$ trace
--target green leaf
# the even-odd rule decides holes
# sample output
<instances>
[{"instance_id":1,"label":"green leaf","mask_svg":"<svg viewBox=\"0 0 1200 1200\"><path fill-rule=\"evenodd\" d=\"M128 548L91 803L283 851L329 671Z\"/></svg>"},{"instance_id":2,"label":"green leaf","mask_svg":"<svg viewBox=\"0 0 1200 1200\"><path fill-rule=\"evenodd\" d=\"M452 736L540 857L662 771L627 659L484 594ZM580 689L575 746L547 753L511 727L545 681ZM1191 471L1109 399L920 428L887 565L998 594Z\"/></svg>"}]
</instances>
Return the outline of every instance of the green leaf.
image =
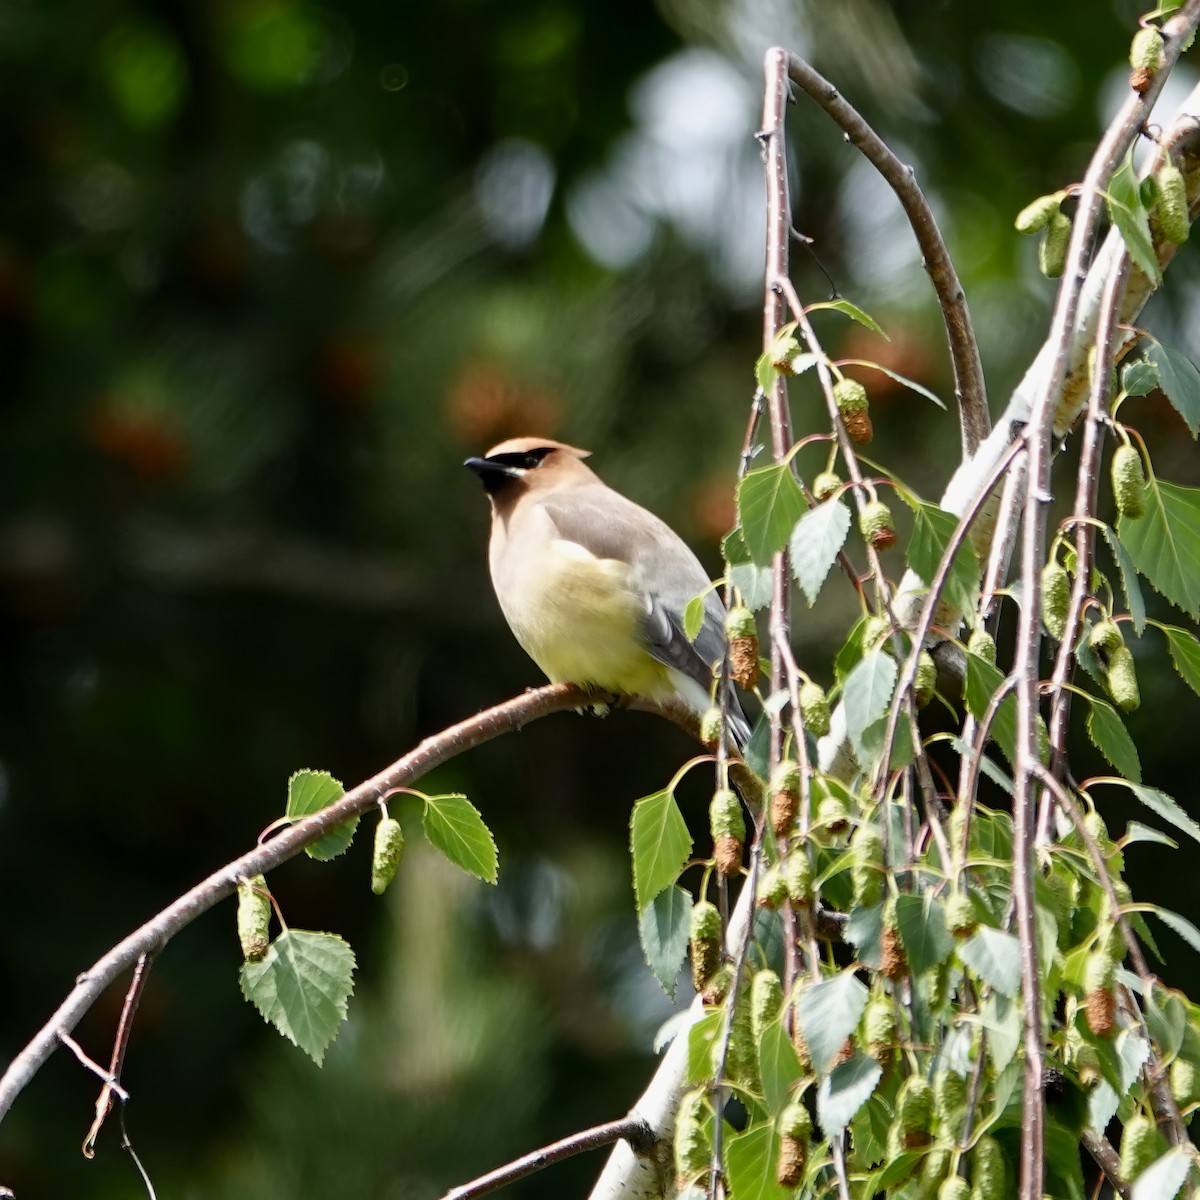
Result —
<instances>
[{"instance_id":1,"label":"green leaf","mask_svg":"<svg viewBox=\"0 0 1200 1200\"><path fill-rule=\"evenodd\" d=\"M1194 634L1181 628L1172 626L1160 626L1167 637L1170 655L1175 669L1193 691L1200 695L1200 643Z\"/></svg>"},{"instance_id":2,"label":"green leaf","mask_svg":"<svg viewBox=\"0 0 1200 1200\"><path fill-rule=\"evenodd\" d=\"M743 602L753 611L759 611L770 603L773 585L771 566L758 566L751 562L740 528L736 528L723 539L722 552L729 565L729 580L741 595Z\"/></svg>"},{"instance_id":3,"label":"green leaf","mask_svg":"<svg viewBox=\"0 0 1200 1200\"><path fill-rule=\"evenodd\" d=\"M1178 1146L1170 1149L1135 1178L1130 1191L1130 1200L1173 1200L1186 1180L1192 1166L1191 1150Z\"/></svg>"},{"instance_id":4,"label":"green leaf","mask_svg":"<svg viewBox=\"0 0 1200 1200\"><path fill-rule=\"evenodd\" d=\"M664 889L641 911L639 919L639 934L646 961L669 997L674 1000L679 973L687 952L692 904L691 893L677 886Z\"/></svg>"},{"instance_id":5,"label":"green leaf","mask_svg":"<svg viewBox=\"0 0 1200 1200\"><path fill-rule=\"evenodd\" d=\"M691 851L693 843L672 791L664 790L635 802L631 819L631 848L635 896L639 913L643 912L658 895L676 880Z\"/></svg>"},{"instance_id":6,"label":"green leaf","mask_svg":"<svg viewBox=\"0 0 1200 1200\"><path fill-rule=\"evenodd\" d=\"M947 929L943 907L929 892L924 895L902 894L897 898L896 911L897 925L914 978L944 963L954 949L955 941Z\"/></svg>"},{"instance_id":7,"label":"green leaf","mask_svg":"<svg viewBox=\"0 0 1200 1200\"><path fill-rule=\"evenodd\" d=\"M1089 696L1090 710L1086 723L1089 737L1111 765L1124 777L1136 783L1141 783L1140 761L1136 745L1115 709L1106 702L1095 697Z\"/></svg>"},{"instance_id":8,"label":"green leaf","mask_svg":"<svg viewBox=\"0 0 1200 1200\"><path fill-rule=\"evenodd\" d=\"M790 1100L793 1086L804 1074L799 1062L791 1039L782 1022L777 1020L769 1023L764 1030L758 1048L759 1071L766 1103L772 1114L777 1114Z\"/></svg>"},{"instance_id":9,"label":"green leaf","mask_svg":"<svg viewBox=\"0 0 1200 1200\"><path fill-rule=\"evenodd\" d=\"M932 391L913 380L879 363L867 360L847 360L842 365L858 365L879 371L906 388L929 400L941 409L946 410L946 406L943 400Z\"/></svg>"},{"instance_id":10,"label":"green leaf","mask_svg":"<svg viewBox=\"0 0 1200 1200\"><path fill-rule=\"evenodd\" d=\"M868 990L855 976L851 969L805 987L799 996L797 1010L802 1030L814 1066L820 1076L827 1073L833 1060L857 1025L868 1000Z\"/></svg>"},{"instance_id":11,"label":"green leaf","mask_svg":"<svg viewBox=\"0 0 1200 1200\"><path fill-rule=\"evenodd\" d=\"M842 701L851 743L861 760L867 757L863 736L868 727L885 713L891 700L898 672L897 663L880 647L866 653L853 668L844 683Z\"/></svg>"},{"instance_id":12,"label":"green leaf","mask_svg":"<svg viewBox=\"0 0 1200 1200\"><path fill-rule=\"evenodd\" d=\"M1189 357L1159 342L1153 342L1149 348L1147 356L1157 369L1159 386L1186 424L1193 439L1200 435L1200 372Z\"/></svg>"},{"instance_id":13,"label":"green leaf","mask_svg":"<svg viewBox=\"0 0 1200 1200\"><path fill-rule=\"evenodd\" d=\"M1161 921L1186 942L1194 950L1200 953L1200 930L1191 921L1179 914L1159 906L1154 906L1151 910Z\"/></svg>"},{"instance_id":14,"label":"green leaf","mask_svg":"<svg viewBox=\"0 0 1200 1200\"><path fill-rule=\"evenodd\" d=\"M1173 798L1161 790L1125 780L1117 781L1130 789L1138 800L1176 828L1200 843L1200 827Z\"/></svg>"},{"instance_id":15,"label":"green leaf","mask_svg":"<svg viewBox=\"0 0 1200 1200\"><path fill-rule=\"evenodd\" d=\"M1066 1200L1085 1200L1084 1187L1079 1149L1078 1129L1068 1129L1060 1122L1048 1116L1043 1131L1045 1149L1046 1183L1047 1194L1061 1196Z\"/></svg>"},{"instance_id":16,"label":"green leaf","mask_svg":"<svg viewBox=\"0 0 1200 1200\"><path fill-rule=\"evenodd\" d=\"M1138 183L1132 167L1132 156L1128 157L1111 179L1106 197L1109 217L1118 230L1134 263L1156 284L1162 279L1154 250L1146 211L1142 203Z\"/></svg>"},{"instance_id":17,"label":"green leaf","mask_svg":"<svg viewBox=\"0 0 1200 1200\"><path fill-rule=\"evenodd\" d=\"M1144 1010L1147 1028L1164 1062L1168 1062L1178 1053L1182 1045L1187 1025L1187 1010L1182 1000L1176 995L1161 988L1153 987L1149 998L1144 997Z\"/></svg>"},{"instance_id":18,"label":"green leaf","mask_svg":"<svg viewBox=\"0 0 1200 1200\"><path fill-rule=\"evenodd\" d=\"M1121 575L1122 584L1134 629L1138 636L1142 635L1146 625L1146 610L1135 566L1126 549L1111 526L1104 525L1103 530Z\"/></svg>"},{"instance_id":19,"label":"green leaf","mask_svg":"<svg viewBox=\"0 0 1200 1200\"><path fill-rule=\"evenodd\" d=\"M1139 519L1121 517L1118 524L1118 533L1137 569L1157 591L1182 610L1195 618L1200 614L1200 490L1159 481L1153 474L1149 476L1146 491L1146 511Z\"/></svg>"},{"instance_id":20,"label":"green leaf","mask_svg":"<svg viewBox=\"0 0 1200 1200\"><path fill-rule=\"evenodd\" d=\"M1003 684L1005 676L998 668L976 655L968 654L966 658L966 684L965 688L966 706L977 721L983 721L992 697ZM990 736L998 744L1011 766L1015 761L1015 749L1017 726L1015 695L1010 691L1000 703L990 728Z\"/></svg>"},{"instance_id":21,"label":"green leaf","mask_svg":"<svg viewBox=\"0 0 1200 1200\"><path fill-rule=\"evenodd\" d=\"M883 902L869 907L856 907L851 913L843 931L845 940L856 948L858 960L868 967L878 970L881 964L881 943Z\"/></svg>"},{"instance_id":22,"label":"green leaf","mask_svg":"<svg viewBox=\"0 0 1200 1200\"><path fill-rule=\"evenodd\" d=\"M1177 849L1179 845L1175 840L1155 829L1134 821L1129 821L1126 830L1122 843L1126 846L1140 842L1149 842L1163 845Z\"/></svg>"},{"instance_id":23,"label":"green leaf","mask_svg":"<svg viewBox=\"0 0 1200 1200\"><path fill-rule=\"evenodd\" d=\"M286 929L270 946L266 955L259 963L244 963L240 973L241 991L264 1018L320 1065L341 1021L345 1019L348 999L353 990L354 952L343 939L334 934Z\"/></svg>"},{"instance_id":24,"label":"green leaf","mask_svg":"<svg viewBox=\"0 0 1200 1200\"><path fill-rule=\"evenodd\" d=\"M772 1124L760 1124L730 1138L726 1141L724 1158L730 1194L740 1200L790 1200L791 1193L778 1184L775 1175L778 1152L778 1134Z\"/></svg>"},{"instance_id":25,"label":"green leaf","mask_svg":"<svg viewBox=\"0 0 1200 1200\"><path fill-rule=\"evenodd\" d=\"M1157 369L1153 363L1143 359L1136 359L1124 365L1121 372L1121 388L1130 396L1144 396L1158 386L1159 382Z\"/></svg>"},{"instance_id":26,"label":"green leaf","mask_svg":"<svg viewBox=\"0 0 1200 1200\"><path fill-rule=\"evenodd\" d=\"M495 841L477 809L461 793L426 797L423 821L424 832L428 841L454 864L482 881L495 884L498 876L498 854Z\"/></svg>"},{"instance_id":27,"label":"green leaf","mask_svg":"<svg viewBox=\"0 0 1200 1200\"><path fill-rule=\"evenodd\" d=\"M980 926L975 933L957 946L959 957L977 976L989 984L998 992L1010 998L1016 997L1020 989L1020 968L1019 941L1014 935L985 926Z\"/></svg>"},{"instance_id":28,"label":"green leaf","mask_svg":"<svg viewBox=\"0 0 1200 1200\"><path fill-rule=\"evenodd\" d=\"M1000 1074L1011 1063L1021 1042L1022 1032L1022 1022L1019 1006L1011 999L999 991L994 991L980 1005L979 1018L981 1026L988 1032L987 1052L992 1061L994 1073Z\"/></svg>"},{"instance_id":29,"label":"green leaf","mask_svg":"<svg viewBox=\"0 0 1200 1200\"><path fill-rule=\"evenodd\" d=\"M928 586L934 577L959 523L959 518L937 506L918 501L909 501L915 518L912 533L906 547L906 558L909 566ZM960 613L974 609L980 577L978 556L967 538L957 550L943 594Z\"/></svg>"},{"instance_id":30,"label":"green leaf","mask_svg":"<svg viewBox=\"0 0 1200 1200\"><path fill-rule=\"evenodd\" d=\"M706 590L688 601L683 614L683 630L687 639L694 642L697 635L702 627L705 613Z\"/></svg>"},{"instance_id":31,"label":"green leaf","mask_svg":"<svg viewBox=\"0 0 1200 1200\"><path fill-rule=\"evenodd\" d=\"M796 524L790 539L791 565L794 574L811 608L845 542L851 523L850 509L840 500L829 499L804 514Z\"/></svg>"},{"instance_id":32,"label":"green leaf","mask_svg":"<svg viewBox=\"0 0 1200 1200\"><path fill-rule=\"evenodd\" d=\"M851 1059L835 1066L828 1076L821 1080L818 1091L817 1110L820 1125L825 1137L835 1137L846 1127L872 1095L882 1075L882 1068L875 1060L857 1051Z\"/></svg>"},{"instance_id":33,"label":"green leaf","mask_svg":"<svg viewBox=\"0 0 1200 1200\"><path fill-rule=\"evenodd\" d=\"M843 298L839 298L834 300L814 303L806 307L808 312L826 309L841 312L867 328L883 336L888 340L883 328L867 313L860 307Z\"/></svg>"},{"instance_id":34,"label":"green leaf","mask_svg":"<svg viewBox=\"0 0 1200 1200\"><path fill-rule=\"evenodd\" d=\"M783 550L793 529L806 507L805 500L788 463L779 463L749 471L737 486L737 502L742 539L752 561L761 566L769 566L774 554Z\"/></svg>"},{"instance_id":35,"label":"green leaf","mask_svg":"<svg viewBox=\"0 0 1200 1200\"><path fill-rule=\"evenodd\" d=\"M714 1008L689 1027L687 1034L688 1083L694 1085L711 1080L715 1071L714 1054L724 1022L723 1010Z\"/></svg>"},{"instance_id":36,"label":"green leaf","mask_svg":"<svg viewBox=\"0 0 1200 1200\"><path fill-rule=\"evenodd\" d=\"M854 1154L859 1164L866 1167L872 1167L886 1159L888 1134L892 1119L892 1112L879 1096L872 1095L851 1121L851 1135Z\"/></svg>"},{"instance_id":37,"label":"green leaf","mask_svg":"<svg viewBox=\"0 0 1200 1200\"><path fill-rule=\"evenodd\" d=\"M320 811L344 795L344 786L327 772L312 770L299 770L289 778L286 817L297 820ZM339 824L327 834L305 848L305 854L318 861L327 861L343 853L350 846L359 822L359 816L354 816Z\"/></svg>"}]
</instances>

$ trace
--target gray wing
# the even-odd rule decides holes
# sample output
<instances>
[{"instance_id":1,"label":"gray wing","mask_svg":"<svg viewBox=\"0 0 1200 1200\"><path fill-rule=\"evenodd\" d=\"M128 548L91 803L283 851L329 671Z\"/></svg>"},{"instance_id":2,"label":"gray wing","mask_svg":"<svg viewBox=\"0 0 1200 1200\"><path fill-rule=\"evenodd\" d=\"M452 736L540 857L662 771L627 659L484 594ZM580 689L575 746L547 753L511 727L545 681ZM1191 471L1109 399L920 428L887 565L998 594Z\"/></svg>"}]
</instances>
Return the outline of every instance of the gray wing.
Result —
<instances>
[{"instance_id":1,"label":"gray wing","mask_svg":"<svg viewBox=\"0 0 1200 1200\"><path fill-rule=\"evenodd\" d=\"M599 483L549 495L541 502L561 535L600 557L619 560L629 564L632 584L642 595L645 606L643 626L650 655L696 681L705 692L711 691L714 666L725 651L724 606L715 589L705 594L703 626L693 642L683 632L683 613L689 601L710 586L709 577L691 549L663 520L606 486ZM737 741L742 745L750 730L731 686L729 712Z\"/></svg>"}]
</instances>

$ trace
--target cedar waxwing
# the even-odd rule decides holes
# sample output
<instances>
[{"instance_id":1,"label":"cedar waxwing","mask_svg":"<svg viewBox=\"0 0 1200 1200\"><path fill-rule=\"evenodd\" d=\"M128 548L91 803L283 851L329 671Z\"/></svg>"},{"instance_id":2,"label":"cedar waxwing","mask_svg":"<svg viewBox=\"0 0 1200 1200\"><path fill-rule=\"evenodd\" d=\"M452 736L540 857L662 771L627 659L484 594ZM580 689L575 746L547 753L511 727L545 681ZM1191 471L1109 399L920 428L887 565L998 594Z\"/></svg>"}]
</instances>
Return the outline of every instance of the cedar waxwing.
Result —
<instances>
[{"instance_id":1,"label":"cedar waxwing","mask_svg":"<svg viewBox=\"0 0 1200 1200\"><path fill-rule=\"evenodd\" d=\"M501 609L518 642L551 680L658 700L677 699L700 717L710 706L714 666L725 653L724 606L694 553L665 522L605 485L582 460L589 452L546 439L526 437L501 442L481 458L470 458L464 463L478 475L491 502L490 574ZM731 684L728 700L728 730L739 748L749 739L750 727ZM703 625L693 642L683 632L684 609L691 599L705 591Z\"/></svg>"}]
</instances>

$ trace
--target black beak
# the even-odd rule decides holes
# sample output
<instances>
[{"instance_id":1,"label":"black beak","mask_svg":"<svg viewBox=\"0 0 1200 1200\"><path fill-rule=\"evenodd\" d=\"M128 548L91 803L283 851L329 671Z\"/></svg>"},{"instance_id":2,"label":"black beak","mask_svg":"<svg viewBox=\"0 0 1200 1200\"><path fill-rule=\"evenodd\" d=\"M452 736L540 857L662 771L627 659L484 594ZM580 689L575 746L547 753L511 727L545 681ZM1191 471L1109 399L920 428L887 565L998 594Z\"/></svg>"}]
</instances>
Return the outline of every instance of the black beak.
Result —
<instances>
[{"instance_id":1,"label":"black beak","mask_svg":"<svg viewBox=\"0 0 1200 1200\"><path fill-rule=\"evenodd\" d=\"M464 461L464 466L472 470L479 478L486 492L490 494L515 477L515 473L508 464L487 458L477 457L471 457Z\"/></svg>"}]
</instances>

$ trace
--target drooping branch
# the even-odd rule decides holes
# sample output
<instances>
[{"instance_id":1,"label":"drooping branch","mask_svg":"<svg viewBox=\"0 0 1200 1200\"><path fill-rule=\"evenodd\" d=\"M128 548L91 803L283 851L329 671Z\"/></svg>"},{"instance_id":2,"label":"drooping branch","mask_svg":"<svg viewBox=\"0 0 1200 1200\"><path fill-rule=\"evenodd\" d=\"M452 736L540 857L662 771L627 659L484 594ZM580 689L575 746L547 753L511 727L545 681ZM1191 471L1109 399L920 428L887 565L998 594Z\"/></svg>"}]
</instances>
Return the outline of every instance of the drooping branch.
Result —
<instances>
[{"instance_id":1,"label":"drooping branch","mask_svg":"<svg viewBox=\"0 0 1200 1200\"><path fill-rule=\"evenodd\" d=\"M411 785L432 769L470 749L548 715L594 703L596 697L575 686L557 684L535 689L480 713L420 742L413 750L318 813L297 822L263 844L220 868L127 936L78 977L76 985L50 1019L14 1058L0 1079L0 1119L60 1043L109 986L143 956L157 954L170 939L236 890L238 878L266 873L301 853L307 846L350 817L367 812L389 789Z\"/></svg>"},{"instance_id":2,"label":"drooping branch","mask_svg":"<svg viewBox=\"0 0 1200 1200\"><path fill-rule=\"evenodd\" d=\"M895 192L908 218L941 307L953 366L964 457L972 455L991 430L984 379L974 330L964 291L930 206L916 180L912 168L903 163L836 88L801 57L791 52L788 56L788 76L843 129L849 142L861 151Z\"/></svg>"}]
</instances>

